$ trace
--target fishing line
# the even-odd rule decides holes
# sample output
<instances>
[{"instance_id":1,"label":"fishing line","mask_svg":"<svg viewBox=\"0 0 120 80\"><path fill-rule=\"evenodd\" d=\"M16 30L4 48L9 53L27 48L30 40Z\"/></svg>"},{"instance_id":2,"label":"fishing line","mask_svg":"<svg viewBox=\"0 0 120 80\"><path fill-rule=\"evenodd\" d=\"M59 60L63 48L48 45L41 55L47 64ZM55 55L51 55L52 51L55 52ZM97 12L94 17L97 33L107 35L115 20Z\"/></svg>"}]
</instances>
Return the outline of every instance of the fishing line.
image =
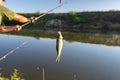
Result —
<instances>
[{"instance_id":1,"label":"fishing line","mask_svg":"<svg viewBox=\"0 0 120 80\"><path fill-rule=\"evenodd\" d=\"M61 16L60 14L60 18L59 27L59 31L61 31L62 25L62 21Z\"/></svg>"},{"instance_id":2,"label":"fishing line","mask_svg":"<svg viewBox=\"0 0 120 80\"><path fill-rule=\"evenodd\" d=\"M68 1L67 1L59 5L52 9L41 15L35 18L35 21L44 16L58 8L62 7L64 4L68 4L69 1L72 1L70 0ZM29 22L26 23L20 26L23 27L27 25L31 23Z\"/></svg>"},{"instance_id":3,"label":"fishing line","mask_svg":"<svg viewBox=\"0 0 120 80\"><path fill-rule=\"evenodd\" d=\"M7 56L8 56L15 52L15 51L19 49L23 46L29 42L25 41L23 43L18 46L7 53L2 57L0 59L1 62L2 60L7 58Z\"/></svg>"}]
</instances>

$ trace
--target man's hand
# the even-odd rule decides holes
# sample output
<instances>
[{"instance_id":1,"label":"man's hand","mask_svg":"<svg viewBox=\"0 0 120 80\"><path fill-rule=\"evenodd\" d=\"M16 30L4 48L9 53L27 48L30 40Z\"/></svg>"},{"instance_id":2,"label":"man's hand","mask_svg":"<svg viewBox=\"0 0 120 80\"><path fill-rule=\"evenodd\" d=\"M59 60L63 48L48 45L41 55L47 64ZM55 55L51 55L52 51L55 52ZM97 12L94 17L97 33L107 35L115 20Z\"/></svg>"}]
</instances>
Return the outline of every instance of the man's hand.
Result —
<instances>
[{"instance_id":1,"label":"man's hand","mask_svg":"<svg viewBox=\"0 0 120 80\"><path fill-rule=\"evenodd\" d=\"M16 25L14 30L17 31L19 31L23 28L19 25Z\"/></svg>"},{"instance_id":2,"label":"man's hand","mask_svg":"<svg viewBox=\"0 0 120 80\"><path fill-rule=\"evenodd\" d=\"M36 19L34 16L32 17L30 17L29 20L30 23L34 23Z\"/></svg>"}]
</instances>

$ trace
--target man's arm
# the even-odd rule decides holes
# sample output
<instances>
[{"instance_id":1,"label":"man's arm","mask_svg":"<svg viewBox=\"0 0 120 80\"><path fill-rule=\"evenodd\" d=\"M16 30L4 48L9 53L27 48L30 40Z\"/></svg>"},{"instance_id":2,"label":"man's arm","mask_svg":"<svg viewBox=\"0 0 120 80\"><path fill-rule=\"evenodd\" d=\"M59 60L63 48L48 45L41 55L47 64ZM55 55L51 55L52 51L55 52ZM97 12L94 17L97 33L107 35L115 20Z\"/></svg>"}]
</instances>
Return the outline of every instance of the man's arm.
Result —
<instances>
[{"instance_id":1,"label":"man's arm","mask_svg":"<svg viewBox=\"0 0 120 80\"><path fill-rule=\"evenodd\" d=\"M28 22L33 23L36 19L34 16L29 18L27 18L19 14L15 14L14 13L13 20L23 23Z\"/></svg>"},{"instance_id":2,"label":"man's arm","mask_svg":"<svg viewBox=\"0 0 120 80\"><path fill-rule=\"evenodd\" d=\"M5 32L16 31L20 31L22 29L21 26L17 25L13 26L0 26L0 32Z\"/></svg>"},{"instance_id":3,"label":"man's arm","mask_svg":"<svg viewBox=\"0 0 120 80\"><path fill-rule=\"evenodd\" d=\"M31 22L29 21L31 20L21 15L17 14L16 13L13 17L13 20L23 23L27 22Z\"/></svg>"}]
</instances>

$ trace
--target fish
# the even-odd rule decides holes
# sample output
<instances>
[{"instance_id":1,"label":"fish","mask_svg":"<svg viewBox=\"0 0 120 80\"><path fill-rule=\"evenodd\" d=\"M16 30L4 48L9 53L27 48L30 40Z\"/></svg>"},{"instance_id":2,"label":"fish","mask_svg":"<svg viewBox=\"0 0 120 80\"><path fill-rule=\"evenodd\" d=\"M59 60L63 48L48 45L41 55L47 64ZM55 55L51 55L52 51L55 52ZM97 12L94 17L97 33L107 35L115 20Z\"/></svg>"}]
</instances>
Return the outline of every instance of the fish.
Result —
<instances>
[{"instance_id":1,"label":"fish","mask_svg":"<svg viewBox=\"0 0 120 80\"><path fill-rule=\"evenodd\" d=\"M56 61L57 62L59 62L60 61L61 53L63 46L63 37L61 31L58 31L57 34L56 47L57 54Z\"/></svg>"}]
</instances>

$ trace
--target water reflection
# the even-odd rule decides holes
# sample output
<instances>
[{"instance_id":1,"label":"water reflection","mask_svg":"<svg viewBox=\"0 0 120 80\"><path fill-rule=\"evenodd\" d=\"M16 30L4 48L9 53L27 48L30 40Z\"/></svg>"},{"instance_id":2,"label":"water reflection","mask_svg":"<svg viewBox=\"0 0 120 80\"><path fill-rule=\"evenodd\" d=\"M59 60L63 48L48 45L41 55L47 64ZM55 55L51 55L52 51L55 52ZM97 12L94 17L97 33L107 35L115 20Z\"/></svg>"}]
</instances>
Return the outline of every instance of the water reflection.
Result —
<instances>
[{"instance_id":1,"label":"water reflection","mask_svg":"<svg viewBox=\"0 0 120 80\"><path fill-rule=\"evenodd\" d=\"M102 44L109 45L120 46L120 35L118 34L108 34L94 33L76 33L62 32L64 36L64 40L66 40L70 42L74 42L74 41L87 43ZM40 37L44 38L48 38L55 39L56 37L55 38L56 32L49 31L51 32L47 31L35 30L23 30L19 32L11 32L6 34L20 35L25 36L29 36L33 37L37 39L40 39Z\"/></svg>"},{"instance_id":2,"label":"water reflection","mask_svg":"<svg viewBox=\"0 0 120 80\"><path fill-rule=\"evenodd\" d=\"M27 42L23 42L23 43L15 48L4 54L5 55L1 57L0 60L1 62L4 58L5 59L10 55L20 48L26 44L27 44Z\"/></svg>"}]
</instances>

